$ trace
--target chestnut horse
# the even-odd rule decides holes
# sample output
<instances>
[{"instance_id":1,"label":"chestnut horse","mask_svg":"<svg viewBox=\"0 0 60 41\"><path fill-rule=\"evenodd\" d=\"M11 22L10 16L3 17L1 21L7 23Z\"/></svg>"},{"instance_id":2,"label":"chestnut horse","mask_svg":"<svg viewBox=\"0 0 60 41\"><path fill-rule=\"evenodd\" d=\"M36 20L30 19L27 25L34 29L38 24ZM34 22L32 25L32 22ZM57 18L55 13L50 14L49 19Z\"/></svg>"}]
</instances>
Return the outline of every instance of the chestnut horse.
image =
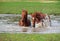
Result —
<instances>
[{"instance_id":1,"label":"chestnut horse","mask_svg":"<svg viewBox=\"0 0 60 41\"><path fill-rule=\"evenodd\" d=\"M31 25L31 23L29 19L27 18L28 12L25 10L23 10L22 13L22 18L19 22L19 25L22 26L26 26L26 27Z\"/></svg>"},{"instance_id":2,"label":"chestnut horse","mask_svg":"<svg viewBox=\"0 0 60 41\"><path fill-rule=\"evenodd\" d=\"M33 27L35 27L35 23L41 23L41 25L43 26L43 19L45 19L46 15L42 13L38 12L33 13L31 16L32 16L32 23L33 23ZM40 25L40 24L39 25Z\"/></svg>"}]
</instances>

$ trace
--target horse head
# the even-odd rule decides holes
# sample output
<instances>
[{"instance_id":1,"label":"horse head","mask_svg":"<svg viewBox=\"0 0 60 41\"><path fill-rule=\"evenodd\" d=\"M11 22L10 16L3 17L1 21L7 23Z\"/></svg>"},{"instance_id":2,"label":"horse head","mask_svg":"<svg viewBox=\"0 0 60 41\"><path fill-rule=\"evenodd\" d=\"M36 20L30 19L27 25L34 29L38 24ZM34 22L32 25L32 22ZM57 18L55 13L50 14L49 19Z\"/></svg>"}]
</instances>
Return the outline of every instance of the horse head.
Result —
<instances>
[{"instance_id":1,"label":"horse head","mask_svg":"<svg viewBox=\"0 0 60 41\"><path fill-rule=\"evenodd\" d=\"M24 26L30 26L31 25L30 21L27 17L28 13L26 10L22 10L22 19L19 21L19 25Z\"/></svg>"}]
</instances>

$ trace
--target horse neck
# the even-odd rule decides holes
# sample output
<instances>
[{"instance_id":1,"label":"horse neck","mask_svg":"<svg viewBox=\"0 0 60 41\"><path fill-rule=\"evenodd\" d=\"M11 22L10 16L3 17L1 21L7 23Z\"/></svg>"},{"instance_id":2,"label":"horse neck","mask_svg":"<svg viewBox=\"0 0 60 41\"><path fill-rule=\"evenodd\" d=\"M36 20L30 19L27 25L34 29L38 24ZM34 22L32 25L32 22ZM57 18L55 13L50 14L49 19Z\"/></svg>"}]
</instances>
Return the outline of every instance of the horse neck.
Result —
<instances>
[{"instance_id":1,"label":"horse neck","mask_svg":"<svg viewBox=\"0 0 60 41\"><path fill-rule=\"evenodd\" d=\"M22 18L23 22L27 22L27 16L26 18Z\"/></svg>"}]
</instances>

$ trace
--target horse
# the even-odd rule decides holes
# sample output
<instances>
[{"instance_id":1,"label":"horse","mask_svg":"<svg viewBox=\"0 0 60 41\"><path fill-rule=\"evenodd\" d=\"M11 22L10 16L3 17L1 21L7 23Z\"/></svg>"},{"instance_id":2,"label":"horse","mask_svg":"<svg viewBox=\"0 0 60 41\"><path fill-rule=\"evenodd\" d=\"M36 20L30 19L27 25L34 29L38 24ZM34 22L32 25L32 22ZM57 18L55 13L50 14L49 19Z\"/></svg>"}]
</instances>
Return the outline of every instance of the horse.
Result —
<instances>
[{"instance_id":1,"label":"horse","mask_svg":"<svg viewBox=\"0 0 60 41\"><path fill-rule=\"evenodd\" d=\"M31 14L32 18L32 23L33 25L31 26L35 27L37 25L34 23L38 23L37 24L41 22L42 18L39 12L34 12L36 13Z\"/></svg>"},{"instance_id":2,"label":"horse","mask_svg":"<svg viewBox=\"0 0 60 41\"><path fill-rule=\"evenodd\" d=\"M22 10L22 17L20 21L19 19L19 26L25 26L26 27L31 26L31 22L30 21L27 17L28 13L26 10Z\"/></svg>"},{"instance_id":3,"label":"horse","mask_svg":"<svg viewBox=\"0 0 60 41\"><path fill-rule=\"evenodd\" d=\"M34 28L36 24L36 27L41 27L45 26L44 23L45 25L44 21L45 22L44 20L46 19L46 16L49 16L40 12L36 12L32 14L31 13L32 19L32 23ZM49 19L51 18L49 17L48 17Z\"/></svg>"}]
</instances>

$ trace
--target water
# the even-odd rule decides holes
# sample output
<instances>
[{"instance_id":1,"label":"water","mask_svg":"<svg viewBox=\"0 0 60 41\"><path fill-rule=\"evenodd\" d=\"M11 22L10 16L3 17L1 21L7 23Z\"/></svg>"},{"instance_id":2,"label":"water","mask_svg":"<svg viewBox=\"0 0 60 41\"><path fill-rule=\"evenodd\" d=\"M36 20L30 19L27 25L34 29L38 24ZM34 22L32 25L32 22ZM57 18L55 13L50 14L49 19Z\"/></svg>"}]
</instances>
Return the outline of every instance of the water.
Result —
<instances>
[{"instance_id":1,"label":"water","mask_svg":"<svg viewBox=\"0 0 60 41\"><path fill-rule=\"evenodd\" d=\"M39 28L25 27L27 28L23 27L22 27L18 25L18 21L20 20L21 16L22 15L16 14L0 14L0 33L60 33L60 16L51 16L51 26ZM29 17L30 20L31 18L31 16L27 16Z\"/></svg>"}]
</instances>

